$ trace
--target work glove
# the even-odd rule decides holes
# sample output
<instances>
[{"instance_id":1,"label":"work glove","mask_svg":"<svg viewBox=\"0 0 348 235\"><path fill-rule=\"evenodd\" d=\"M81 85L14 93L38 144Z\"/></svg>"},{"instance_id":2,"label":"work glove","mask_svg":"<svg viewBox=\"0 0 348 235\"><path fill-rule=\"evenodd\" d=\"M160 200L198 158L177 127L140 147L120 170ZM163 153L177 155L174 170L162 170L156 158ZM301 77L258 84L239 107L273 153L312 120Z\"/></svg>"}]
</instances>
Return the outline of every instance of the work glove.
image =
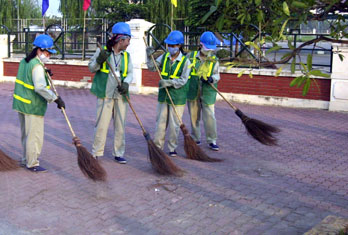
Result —
<instances>
[{"instance_id":1,"label":"work glove","mask_svg":"<svg viewBox=\"0 0 348 235\"><path fill-rule=\"evenodd\" d=\"M53 72L52 74L51 69L45 68L45 72L46 72L51 76L53 76Z\"/></svg>"},{"instance_id":2,"label":"work glove","mask_svg":"<svg viewBox=\"0 0 348 235\"><path fill-rule=\"evenodd\" d=\"M101 65L105 62L110 55L110 52L109 52L105 50L101 50L97 58L96 57L96 62Z\"/></svg>"},{"instance_id":3,"label":"work glove","mask_svg":"<svg viewBox=\"0 0 348 235\"><path fill-rule=\"evenodd\" d=\"M150 46L146 48L146 54L148 58L151 58L151 56L155 51L153 47Z\"/></svg>"},{"instance_id":4,"label":"work glove","mask_svg":"<svg viewBox=\"0 0 348 235\"><path fill-rule=\"evenodd\" d=\"M162 79L159 81L159 88L164 88L169 87L174 85L174 82L172 80L168 80Z\"/></svg>"},{"instance_id":5,"label":"work glove","mask_svg":"<svg viewBox=\"0 0 348 235\"><path fill-rule=\"evenodd\" d=\"M123 95L127 94L127 93L129 89L129 84L126 82L122 82L121 86L119 86L121 85L117 86L119 93Z\"/></svg>"},{"instance_id":6,"label":"work glove","mask_svg":"<svg viewBox=\"0 0 348 235\"><path fill-rule=\"evenodd\" d=\"M207 77L207 79L204 79L204 77L202 77L200 78L202 82L209 83L214 83L214 81L212 77Z\"/></svg>"},{"instance_id":7,"label":"work glove","mask_svg":"<svg viewBox=\"0 0 348 235\"><path fill-rule=\"evenodd\" d=\"M65 110L65 104L61 97L59 95L56 100L53 102L57 103L57 108L59 109L64 108Z\"/></svg>"}]
</instances>

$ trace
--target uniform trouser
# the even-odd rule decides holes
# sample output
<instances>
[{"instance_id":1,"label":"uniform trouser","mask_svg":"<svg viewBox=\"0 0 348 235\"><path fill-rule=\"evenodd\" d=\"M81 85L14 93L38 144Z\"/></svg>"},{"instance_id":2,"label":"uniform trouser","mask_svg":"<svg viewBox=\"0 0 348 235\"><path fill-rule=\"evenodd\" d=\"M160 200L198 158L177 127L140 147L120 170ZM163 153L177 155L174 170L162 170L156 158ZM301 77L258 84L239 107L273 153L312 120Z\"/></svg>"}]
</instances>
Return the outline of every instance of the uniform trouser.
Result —
<instances>
[{"instance_id":1,"label":"uniform trouser","mask_svg":"<svg viewBox=\"0 0 348 235\"><path fill-rule=\"evenodd\" d=\"M169 132L168 147L170 152L176 151L178 135L180 130L180 123L177 117L174 112L172 105L168 105L167 103L158 103L157 110L156 124L156 128L154 138L154 143L155 143L157 147L163 149L165 140L166 128L169 127ZM184 105L176 106L175 107L179 116L181 120L184 110L185 106Z\"/></svg>"},{"instance_id":2,"label":"uniform trouser","mask_svg":"<svg viewBox=\"0 0 348 235\"><path fill-rule=\"evenodd\" d=\"M40 116L18 113L20 122L21 130L21 142L24 150L21 162L24 166L24 164L29 168L39 166L39 162L38 158L41 152L43 144L44 132L44 117Z\"/></svg>"},{"instance_id":3,"label":"uniform trouser","mask_svg":"<svg viewBox=\"0 0 348 235\"><path fill-rule=\"evenodd\" d=\"M203 122L206 136L206 140L209 145L211 143L216 144L217 136L217 130L215 114L214 104L210 105L207 105L202 102L200 98L196 100L191 100L187 102L188 106L188 108L191 120L191 132L192 136L195 141L200 141L201 137L200 126L201 114L202 116Z\"/></svg>"},{"instance_id":4,"label":"uniform trouser","mask_svg":"<svg viewBox=\"0 0 348 235\"><path fill-rule=\"evenodd\" d=\"M113 114L114 138L112 156L123 157L125 150L125 121L128 108L127 102L121 97L117 99L108 98L102 99L98 98L97 103L97 115L95 128L94 133L94 141L92 149L92 153L94 157L99 156L103 156L107 133L110 122Z\"/></svg>"}]
</instances>

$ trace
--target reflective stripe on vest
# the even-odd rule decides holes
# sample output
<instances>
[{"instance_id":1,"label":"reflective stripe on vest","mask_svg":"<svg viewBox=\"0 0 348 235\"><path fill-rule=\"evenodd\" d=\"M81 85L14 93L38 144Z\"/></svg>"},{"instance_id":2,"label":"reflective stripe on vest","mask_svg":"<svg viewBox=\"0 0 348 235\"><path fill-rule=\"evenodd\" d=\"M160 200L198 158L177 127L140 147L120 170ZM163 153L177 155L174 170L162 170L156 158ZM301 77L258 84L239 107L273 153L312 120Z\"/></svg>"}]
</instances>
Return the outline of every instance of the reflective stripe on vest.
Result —
<instances>
[{"instance_id":1,"label":"reflective stripe on vest","mask_svg":"<svg viewBox=\"0 0 348 235\"><path fill-rule=\"evenodd\" d=\"M165 55L165 59L163 63L163 67L164 66L162 70L161 75L166 76L168 76L168 74L166 71L165 73L167 61L168 59L169 53L168 51Z\"/></svg>"},{"instance_id":2,"label":"reflective stripe on vest","mask_svg":"<svg viewBox=\"0 0 348 235\"><path fill-rule=\"evenodd\" d=\"M128 72L128 54L126 51L123 55L125 56L123 56L124 62L124 70L122 74L123 77L126 77ZM103 64L101 69L100 70L101 72L109 74L108 73L110 72L108 68L107 70L107 63L106 60Z\"/></svg>"},{"instance_id":3,"label":"reflective stripe on vest","mask_svg":"<svg viewBox=\"0 0 348 235\"><path fill-rule=\"evenodd\" d=\"M124 70L122 76L125 77L127 76L128 68L128 54L126 51L124 54Z\"/></svg>"},{"instance_id":4,"label":"reflective stripe on vest","mask_svg":"<svg viewBox=\"0 0 348 235\"><path fill-rule=\"evenodd\" d=\"M18 100L28 104L31 104L31 100L26 99L19 96L15 94L13 94L13 97Z\"/></svg>"},{"instance_id":5,"label":"reflective stripe on vest","mask_svg":"<svg viewBox=\"0 0 348 235\"><path fill-rule=\"evenodd\" d=\"M178 79L181 77L177 76L177 75L179 71L179 69L180 69L185 58L185 56L182 56L182 57L179 63L178 63L174 72L170 77L170 78ZM168 73L164 71L166 71L166 67L169 53L167 52L165 55L165 59L164 61L162 70L161 75L166 76L168 76Z\"/></svg>"},{"instance_id":6,"label":"reflective stripe on vest","mask_svg":"<svg viewBox=\"0 0 348 235\"><path fill-rule=\"evenodd\" d=\"M24 87L29 89L34 90L34 86L33 86L29 84L25 83L17 78L16 78L15 82L19 84L24 86ZM46 86L47 89L50 89L50 86Z\"/></svg>"}]
</instances>

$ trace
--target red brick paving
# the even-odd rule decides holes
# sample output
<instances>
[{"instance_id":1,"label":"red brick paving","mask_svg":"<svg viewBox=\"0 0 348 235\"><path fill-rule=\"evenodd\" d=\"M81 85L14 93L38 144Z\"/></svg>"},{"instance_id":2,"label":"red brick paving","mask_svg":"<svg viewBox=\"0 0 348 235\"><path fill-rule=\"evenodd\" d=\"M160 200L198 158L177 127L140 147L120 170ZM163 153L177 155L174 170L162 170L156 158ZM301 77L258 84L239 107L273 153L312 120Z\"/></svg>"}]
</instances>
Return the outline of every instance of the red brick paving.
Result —
<instances>
[{"instance_id":1,"label":"red brick paving","mask_svg":"<svg viewBox=\"0 0 348 235\"><path fill-rule=\"evenodd\" d=\"M187 172L182 178L159 176L152 171L147 154L147 145L134 116L129 109L126 131L126 157L129 164L121 165L113 161L111 154L112 134L110 128L104 156L101 161L108 174L108 181L104 183L94 183L84 177L77 166L76 151L72 144L69 130L62 115L53 103L49 106L45 119L45 138L40 164L48 169L47 173L38 174L22 169L16 171L0 173L0 234L303 234L329 214L348 217L348 114L316 110L237 104L240 109L251 117L279 126L282 130L278 147L263 146L249 137L241 123L227 104L219 101L216 105L220 151L212 152L203 143L202 148L212 156L223 159L223 163L204 163L177 157L173 161ZM97 99L87 90L58 87L58 91L65 101L72 125L84 146L91 150ZM17 114L12 109L12 99L13 83L0 83L0 148L15 159L19 160L22 153ZM132 95L131 99L147 130L153 135L155 126L156 96ZM180 134L178 153L184 157L183 138ZM189 129L187 109L184 115L184 122Z\"/></svg>"}]
</instances>

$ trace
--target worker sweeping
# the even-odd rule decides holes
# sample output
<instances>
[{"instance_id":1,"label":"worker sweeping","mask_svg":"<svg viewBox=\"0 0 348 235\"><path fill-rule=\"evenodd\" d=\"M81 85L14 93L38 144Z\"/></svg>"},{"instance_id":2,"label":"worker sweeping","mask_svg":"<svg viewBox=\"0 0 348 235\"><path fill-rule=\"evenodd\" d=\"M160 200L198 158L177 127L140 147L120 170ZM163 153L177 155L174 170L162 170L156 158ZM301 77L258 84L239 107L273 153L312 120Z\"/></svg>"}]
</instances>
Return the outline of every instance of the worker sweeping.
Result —
<instances>
[{"instance_id":1,"label":"worker sweeping","mask_svg":"<svg viewBox=\"0 0 348 235\"><path fill-rule=\"evenodd\" d=\"M91 72L96 73L94 77L91 89L92 93L97 96L97 114L94 135L94 141L92 149L92 155L96 158L103 156L108 127L112 117L113 118L114 130L113 150L112 153L116 162L123 164L127 162L124 156L125 150L125 124L128 107L127 102L123 95L128 95L129 85L133 79L133 68L131 58L129 54L126 50L130 43L131 35L131 31L129 25L123 22L117 22L112 28L113 37L107 42L107 46L102 50L98 49L90 60L88 65ZM110 73L108 63L105 62L108 60L118 77L121 78L121 85L118 85L116 78Z\"/></svg>"},{"instance_id":2,"label":"worker sweeping","mask_svg":"<svg viewBox=\"0 0 348 235\"><path fill-rule=\"evenodd\" d=\"M160 67L162 78L159 83L158 102L157 108L156 127L154 138L154 142L159 148L163 149L165 140L166 127L169 126L169 138L168 142L169 154L172 157L177 156L176 147L177 149L177 141L180 128L180 121L177 117L182 118L186 101L188 87L187 83L190 72L190 61L183 53L182 45L184 42L184 35L179 31L172 31L164 41L168 46L168 52L160 56L156 60L156 65ZM156 67L151 57L153 51L153 47L147 47L147 65L149 70L155 71ZM175 114L173 108L164 88L167 88L175 106L178 117Z\"/></svg>"},{"instance_id":3,"label":"worker sweeping","mask_svg":"<svg viewBox=\"0 0 348 235\"><path fill-rule=\"evenodd\" d=\"M219 70L219 63L214 53L216 46L216 37L211 31L205 31L200 38L200 46L198 51L192 51L189 56L191 63L191 70L189 82L189 90L187 94L187 100L188 108L191 120L191 135L198 145L201 144L201 137L200 124L201 118L203 119L206 141L210 149L218 151L219 147L216 142L217 140L217 128L215 114L215 105L217 92L209 85L212 84L216 87L220 79Z\"/></svg>"},{"instance_id":4,"label":"worker sweeping","mask_svg":"<svg viewBox=\"0 0 348 235\"><path fill-rule=\"evenodd\" d=\"M15 82L15 87L13 97L13 109L17 111L19 117L21 129L21 140L24 152L21 162L21 165L26 166L27 169L33 172L46 172L45 168L41 167L38 158L42 150L44 134L44 117L47 107L47 103L56 102L58 109L65 108L65 104L61 97L57 96L50 89L48 78L45 72L44 65L45 62L49 61L50 55L57 52L53 48L53 39L47 35L38 35L33 42L34 48L30 54L25 59L21 60Z\"/></svg>"}]
</instances>

